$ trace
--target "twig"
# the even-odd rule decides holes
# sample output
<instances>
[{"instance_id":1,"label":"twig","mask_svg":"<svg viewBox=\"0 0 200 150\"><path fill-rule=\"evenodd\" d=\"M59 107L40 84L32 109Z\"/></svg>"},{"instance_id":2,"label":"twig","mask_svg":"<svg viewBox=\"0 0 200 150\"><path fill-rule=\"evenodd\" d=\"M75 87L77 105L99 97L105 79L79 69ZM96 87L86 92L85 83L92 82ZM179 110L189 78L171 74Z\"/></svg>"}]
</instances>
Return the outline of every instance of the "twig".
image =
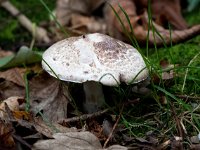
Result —
<instances>
[{"instance_id":1,"label":"twig","mask_svg":"<svg viewBox=\"0 0 200 150\"><path fill-rule=\"evenodd\" d=\"M2 6L4 8L15 17L18 19L22 26L26 28L28 31L32 33L32 35L35 35L35 38L40 41L42 41L46 43L49 43L50 41L50 39L47 34L47 31L43 28L36 26L35 27L35 34L32 32L34 32L33 28L33 24L25 15L21 14L19 10L14 6L12 4L9 0L0 0L0 6Z\"/></svg>"},{"instance_id":2,"label":"twig","mask_svg":"<svg viewBox=\"0 0 200 150\"><path fill-rule=\"evenodd\" d=\"M121 107L120 113L111 131L103 146L103 148L105 148L110 140L116 127L117 127L119 121L121 117L122 112L124 107L124 105L122 105L122 109Z\"/></svg>"},{"instance_id":3,"label":"twig","mask_svg":"<svg viewBox=\"0 0 200 150\"><path fill-rule=\"evenodd\" d=\"M19 136L14 134L12 134L12 137L20 143L24 145L28 148L31 149L32 147L32 146Z\"/></svg>"},{"instance_id":4,"label":"twig","mask_svg":"<svg viewBox=\"0 0 200 150\"><path fill-rule=\"evenodd\" d=\"M79 116L66 119L64 119L57 122L60 124L66 123L77 122L75 121L90 119L101 115L107 112L109 109L105 109L91 114L86 114Z\"/></svg>"},{"instance_id":5,"label":"twig","mask_svg":"<svg viewBox=\"0 0 200 150\"><path fill-rule=\"evenodd\" d=\"M191 99L200 100L200 97L193 96L185 95L176 95L177 97L185 99Z\"/></svg>"},{"instance_id":6,"label":"twig","mask_svg":"<svg viewBox=\"0 0 200 150\"><path fill-rule=\"evenodd\" d=\"M135 148L129 147L127 148L129 149L133 148L131 149L140 149L138 148L144 149L155 150L159 150L159 149L154 147L150 145L144 144L140 143L142 144L137 143L133 143L133 145L137 146Z\"/></svg>"}]
</instances>

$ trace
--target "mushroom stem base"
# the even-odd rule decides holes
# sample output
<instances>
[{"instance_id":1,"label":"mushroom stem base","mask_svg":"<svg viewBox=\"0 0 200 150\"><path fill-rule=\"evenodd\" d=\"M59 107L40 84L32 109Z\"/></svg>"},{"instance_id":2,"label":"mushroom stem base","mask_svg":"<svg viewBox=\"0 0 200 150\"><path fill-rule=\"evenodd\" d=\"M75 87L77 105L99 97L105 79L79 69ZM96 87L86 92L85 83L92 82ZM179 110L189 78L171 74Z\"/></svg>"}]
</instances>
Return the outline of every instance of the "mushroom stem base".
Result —
<instances>
[{"instance_id":1,"label":"mushroom stem base","mask_svg":"<svg viewBox=\"0 0 200 150\"><path fill-rule=\"evenodd\" d=\"M104 101L104 96L102 88L102 85L100 83L92 81L88 81L84 83L83 82L83 86L85 94L85 102L83 106L85 111L88 113L92 113L98 111L104 103L105 99Z\"/></svg>"}]
</instances>

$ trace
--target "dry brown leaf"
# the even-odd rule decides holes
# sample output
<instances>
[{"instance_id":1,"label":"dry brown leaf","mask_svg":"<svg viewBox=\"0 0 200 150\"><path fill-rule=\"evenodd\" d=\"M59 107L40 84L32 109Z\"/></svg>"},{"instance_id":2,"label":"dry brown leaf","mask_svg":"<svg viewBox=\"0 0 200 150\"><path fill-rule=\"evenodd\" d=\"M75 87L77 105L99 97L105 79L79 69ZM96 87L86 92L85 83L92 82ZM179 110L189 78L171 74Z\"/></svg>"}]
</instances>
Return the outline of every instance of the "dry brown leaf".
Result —
<instances>
[{"instance_id":1,"label":"dry brown leaf","mask_svg":"<svg viewBox=\"0 0 200 150\"><path fill-rule=\"evenodd\" d=\"M187 27L187 25L181 13L180 1L178 0L152 0L151 3L152 17L155 22L156 23L164 27L169 23L175 26L175 28L180 30L188 28ZM124 26L129 28L126 29L130 29L128 22L123 12L118 6L119 3L128 15L130 17L130 21L133 27L137 24L138 18L137 16L140 16L148 7L148 1L146 0L137 1L133 0L129 0L125 1L121 0L115 1L117 0L110 0L109 2L113 5L114 9L115 9L122 20L123 23L128 26ZM119 22L115 16L116 19L114 21L117 23L113 23L117 26L119 26L118 23ZM111 14L114 15L114 13ZM111 18L113 18L112 15Z\"/></svg>"},{"instance_id":2,"label":"dry brown leaf","mask_svg":"<svg viewBox=\"0 0 200 150\"><path fill-rule=\"evenodd\" d=\"M11 69L4 71L0 72L0 78L10 81L17 84L18 85L24 87L25 85L24 79L24 75L26 71L26 69L22 68L11 68Z\"/></svg>"},{"instance_id":3,"label":"dry brown leaf","mask_svg":"<svg viewBox=\"0 0 200 150\"><path fill-rule=\"evenodd\" d=\"M17 67L9 69L5 71L0 71L0 78L4 79L5 80L10 81L20 86L25 87L25 85L24 76L27 71L33 71L34 73L38 73L42 72L42 68L41 65L36 64L31 67L27 68L19 68Z\"/></svg>"},{"instance_id":4,"label":"dry brown leaf","mask_svg":"<svg viewBox=\"0 0 200 150\"><path fill-rule=\"evenodd\" d=\"M84 34L89 32L90 33L98 32L102 33L106 33L106 26L105 22L101 19L95 19L94 17L84 16L80 14L75 14L77 13L73 14L72 13L71 23L71 27L69 29L73 32L77 32L81 34L81 33Z\"/></svg>"},{"instance_id":5,"label":"dry brown leaf","mask_svg":"<svg viewBox=\"0 0 200 150\"><path fill-rule=\"evenodd\" d=\"M142 43L146 43L147 35L149 35L149 45L154 45L155 42L158 45L163 45L163 43L170 44L171 42L176 43L181 42L199 34L200 32L200 25L196 25L190 28L187 28L187 25L181 13L180 0L152 0L151 4L153 20L152 22L155 28L159 33L161 37L153 32L152 30L148 31L148 13L147 15L148 1L146 0L137 1L135 0L126 0L128 1L120 0L109 0L108 2L112 5L121 19L126 29L131 33L131 29L126 17L121 9L118 4L123 8L128 15L133 28L134 34L138 42ZM99 0L94 2L93 0L58 0L57 5L56 12L58 20L62 25L70 25L73 19L77 19L73 15L84 15L88 17L88 18L92 16L92 11L98 8L106 0ZM106 24L105 26L108 31L110 35L124 41L131 42L124 33L121 24L117 18L115 14L108 3L106 3L104 14ZM93 32L94 30L97 32L105 32L103 25L103 30L96 19L94 20L97 21L97 29L95 24L90 22L86 25L80 24L72 24L72 33L76 35L83 34L83 28L87 28L89 30L86 32ZM173 25L176 29L171 32L164 27L168 27L168 22Z\"/></svg>"},{"instance_id":6,"label":"dry brown leaf","mask_svg":"<svg viewBox=\"0 0 200 150\"><path fill-rule=\"evenodd\" d=\"M65 25L70 23L69 22L71 18L71 14L79 12L77 13L87 13L88 8L86 7L88 7L86 1L74 0L57 0L56 12L56 16L58 21L61 25Z\"/></svg>"},{"instance_id":7,"label":"dry brown leaf","mask_svg":"<svg viewBox=\"0 0 200 150\"><path fill-rule=\"evenodd\" d=\"M25 73L26 69L22 68L12 68L8 70L3 72L0 72L0 78L4 79L5 80L0 80L0 100L6 99L10 97L11 96L16 96L25 97L25 88L24 77L23 77ZM37 65L37 64L28 69L32 71L35 73L40 73L41 71L41 65Z\"/></svg>"},{"instance_id":8,"label":"dry brown leaf","mask_svg":"<svg viewBox=\"0 0 200 150\"><path fill-rule=\"evenodd\" d=\"M55 123L51 123L51 125L49 125L49 122L45 122L41 119L39 118L35 118L34 121L33 125L38 132L44 135L49 138L53 138L53 134L59 132L59 133L74 132L78 130L75 128L69 128L62 126L59 124Z\"/></svg>"},{"instance_id":9,"label":"dry brown leaf","mask_svg":"<svg viewBox=\"0 0 200 150\"><path fill-rule=\"evenodd\" d=\"M61 25L65 25L69 24L70 21L72 17L72 14L81 14L88 15L94 10L100 6L105 0L83 0L57 0L56 11L56 15L57 19Z\"/></svg>"},{"instance_id":10,"label":"dry brown leaf","mask_svg":"<svg viewBox=\"0 0 200 150\"><path fill-rule=\"evenodd\" d=\"M31 107L32 111L36 114L39 112L43 112L44 117L49 121L52 122L57 121L59 120L67 117L67 106L69 101L68 97L68 90L66 87L65 89L63 85L61 82L45 73L43 73L35 77L30 81L29 86L30 84L29 90L30 88L30 95Z\"/></svg>"},{"instance_id":11,"label":"dry brown leaf","mask_svg":"<svg viewBox=\"0 0 200 150\"><path fill-rule=\"evenodd\" d=\"M104 150L128 150L128 148L120 145L113 145L111 146Z\"/></svg>"},{"instance_id":12,"label":"dry brown leaf","mask_svg":"<svg viewBox=\"0 0 200 150\"><path fill-rule=\"evenodd\" d=\"M151 6L152 13L152 17L155 18L155 22L163 26L165 26L169 23L168 22L176 28L176 29L181 30L185 29L187 28L187 24L182 15L181 12L180 0L153 0Z\"/></svg>"},{"instance_id":13,"label":"dry brown leaf","mask_svg":"<svg viewBox=\"0 0 200 150\"><path fill-rule=\"evenodd\" d=\"M0 98L1 100L6 99L12 96L26 97L25 96L25 91L24 87L19 86L12 82L8 81L2 81L4 82L0 82Z\"/></svg>"},{"instance_id":14,"label":"dry brown leaf","mask_svg":"<svg viewBox=\"0 0 200 150\"><path fill-rule=\"evenodd\" d=\"M89 132L70 132L66 133L56 133L53 135L54 139L46 140L42 140L35 143L33 147L33 150L37 150L41 149L46 150L71 150L80 149L78 150L84 149L88 149L86 150L93 149L102 149L102 147L99 141L98 142L98 138L91 133Z\"/></svg>"},{"instance_id":15,"label":"dry brown leaf","mask_svg":"<svg viewBox=\"0 0 200 150\"><path fill-rule=\"evenodd\" d=\"M92 150L96 149L99 150L103 150L101 145L97 137L92 134L93 133L87 132L70 132L66 133L57 133L53 135L54 139L46 140L42 140L35 143L33 147L33 150L72 150L78 150L76 149L83 150ZM128 148L118 145L114 145L104 150L127 150Z\"/></svg>"},{"instance_id":16,"label":"dry brown leaf","mask_svg":"<svg viewBox=\"0 0 200 150\"><path fill-rule=\"evenodd\" d=\"M31 105L31 109L36 113L40 111L42 111L44 116L51 122L52 121L56 121L67 117L67 105L69 100L68 99L68 90L63 87L60 81L59 81L45 73L41 74L37 75L29 81L29 92ZM25 88L17 85L9 81L2 81L4 82L0 82L0 97L1 99L5 99L11 96L20 96L25 97Z\"/></svg>"},{"instance_id":17,"label":"dry brown leaf","mask_svg":"<svg viewBox=\"0 0 200 150\"><path fill-rule=\"evenodd\" d=\"M133 1L129 0L125 1L121 0L115 1L117 0L110 0L109 2L117 13L122 21L125 27L128 31L131 31L130 25L129 24L126 18L126 17L121 9L120 10L119 4L125 10L127 14L130 18L130 21L133 28L135 28L139 19L136 12L136 7ZM119 21L114 12L111 8L110 5L106 5L104 13L105 15L104 14L107 26L108 24L108 30L110 34L110 35L115 36L115 37L120 39L122 38L120 34L121 33L123 33L123 29L122 26ZM117 33L118 31L119 33Z\"/></svg>"},{"instance_id":18,"label":"dry brown leaf","mask_svg":"<svg viewBox=\"0 0 200 150\"><path fill-rule=\"evenodd\" d=\"M9 148L9 149L14 148L15 150L15 142L12 136L12 131L13 133L12 126L10 124L3 122L0 118L0 149L4 149Z\"/></svg>"},{"instance_id":19,"label":"dry brown leaf","mask_svg":"<svg viewBox=\"0 0 200 150\"><path fill-rule=\"evenodd\" d=\"M147 2L146 0L142 1L138 1L128 0L127 1L121 0L116 1L114 0L109 0L110 3L114 8L119 16L122 20L122 22L127 30L131 33L131 29L127 20L123 12L119 6L119 4L121 5L126 12L130 20L130 22L133 28L134 35L139 43L146 43L147 38L146 38L149 33L149 44L153 46L155 42L158 45L163 45L163 43L170 44L170 42L177 43L188 39L200 33L200 25L196 25L192 27L187 29L183 26L180 27L175 21L179 21L183 18L182 17L181 15L177 16L172 15L176 12L175 8L172 8L173 12L172 14L166 12L170 11L171 13L171 8L166 10L164 16L166 15L169 16L167 21L172 23L178 27L176 28L181 28L184 30L172 30L172 32L171 32L167 29L163 28L169 25L167 24L163 27L162 26L153 21L152 22L154 25L155 29L159 32L160 36L156 34L151 30L150 29L148 33L148 29L145 27L148 27L148 16L146 11L147 7ZM130 41L126 35L124 34L122 26L115 14L111 8L108 4L105 9L106 25L107 23L109 34L115 37L124 41ZM159 3L160 6L161 4L165 6L164 7L168 5L165 5L168 1L161 1L155 0L154 2L153 0L151 5ZM160 13L162 13L162 9L159 8ZM158 18L163 15L163 14L158 16ZM159 37L161 36L162 38Z\"/></svg>"},{"instance_id":20,"label":"dry brown leaf","mask_svg":"<svg viewBox=\"0 0 200 150\"><path fill-rule=\"evenodd\" d=\"M5 103L6 103L10 110L13 111L18 111L19 109L20 102L18 102L24 98L16 96L15 97L11 97L7 99L0 103L0 118L4 118L7 117L6 112L6 108Z\"/></svg>"},{"instance_id":21,"label":"dry brown leaf","mask_svg":"<svg viewBox=\"0 0 200 150\"><path fill-rule=\"evenodd\" d=\"M13 111L13 115L16 120L19 119L24 120L28 120L26 121L32 120L32 116L29 112L25 111Z\"/></svg>"}]
</instances>

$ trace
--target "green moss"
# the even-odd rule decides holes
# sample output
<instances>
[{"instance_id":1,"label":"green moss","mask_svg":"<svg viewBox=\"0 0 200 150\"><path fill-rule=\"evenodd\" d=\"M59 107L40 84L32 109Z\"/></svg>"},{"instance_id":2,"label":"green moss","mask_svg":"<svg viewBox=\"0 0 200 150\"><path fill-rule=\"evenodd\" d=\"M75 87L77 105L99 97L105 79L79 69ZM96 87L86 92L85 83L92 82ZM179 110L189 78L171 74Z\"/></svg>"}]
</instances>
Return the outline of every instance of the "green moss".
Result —
<instances>
[{"instance_id":1,"label":"green moss","mask_svg":"<svg viewBox=\"0 0 200 150\"><path fill-rule=\"evenodd\" d=\"M173 93L181 92L181 88L184 82L184 79L187 68L188 68L188 72L186 80L185 90L186 94L200 94L200 93L196 91L200 90L198 83L200 86L200 79L199 81L200 71L200 56L196 56L198 57L189 65L190 61L200 52L200 46L199 48L200 42L200 36L198 36L186 42L175 45L171 47L165 48L159 48L157 52L152 53L148 56L152 64L159 66L160 62L160 60L164 60L164 59L169 61L169 63L178 65L178 67L176 67L176 75L177 73L176 81L177 81L175 85L168 89Z\"/></svg>"},{"instance_id":2,"label":"green moss","mask_svg":"<svg viewBox=\"0 0 200 150\"><path fill-rule=\"evenodd\" d=\"M166 48L160 48L156 51L152 48L150 51L149 58L152 64L156 66L159 66L161 60L167 60L171 64L178 64L178 66L175 71L177 75L177 77L173 78L177 81L175 85L170 87L166 87L169 92L174 93L180 93L184 92L184 94L194 95L195 94L200 94L200 79L199 81L200 73L200 56L197 56L197 58L193 60L193 62L189 65L190 61L199 53L200 53L200 35L199 35L185 42L180 43L175 45L171 47L169 46ZM200 7L192 12L187 14L186 17L187 21L191 24L195 24L200 23ZM184 91L182 91L182 88L185 81ZM188 71L187 76L186 73L186 72L188 68ZM186 79L184 79L185 77L186 76Z\"/></svg>"},{"instance_id":3,"label":"green moss","mask_svg":"<svg viewBox=\"0 0 200 150\"><path fill-rule=\"evenodd\" d=\"M200 36L198 36L186 42L175 45L171 47L165 48L159 48L157 52L153 51L153 49L151 49L150 57L149 57L152 62L158 64L159 64L159 61L163 59L167 59L168 60L172 63L184 65L187 65L191 59L196 54L200 51L198 43L199 45L200 43ZM156 57L157 59L155 59ZM158 55L158 58L157 57Z\"/></svg>"}]
</instances>

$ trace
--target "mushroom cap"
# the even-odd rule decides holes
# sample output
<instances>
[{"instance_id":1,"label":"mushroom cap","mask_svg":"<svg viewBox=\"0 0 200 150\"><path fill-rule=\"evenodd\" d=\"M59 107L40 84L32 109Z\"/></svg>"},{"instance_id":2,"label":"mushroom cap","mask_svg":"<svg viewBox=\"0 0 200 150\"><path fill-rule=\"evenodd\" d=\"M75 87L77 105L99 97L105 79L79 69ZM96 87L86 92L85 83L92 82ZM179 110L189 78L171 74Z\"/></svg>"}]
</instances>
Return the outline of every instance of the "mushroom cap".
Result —
<instances>
[{"instance_id":1,"label":"mushroom cap","mask_svg":"<svg viewBox=\"0 0 200 150\"><path fill-rule=\"evenodd\" d=\"M122 82L124 82L127 84L136 83L146 79L148 75L148 71L146 67L145 63L141 55L135 48L130 45L106 35L98 33L94 33L76 37L71 37L58 42L54 44L45 51L43 55L43 59L47 62L42 61L42 65L45 70L51 75L55 77L57 76L60 80L68 81L72 82L81 83L88 81L94 81L102 83L104 85L112 86L116 86Z\"/></svg>"}]
</instances>

